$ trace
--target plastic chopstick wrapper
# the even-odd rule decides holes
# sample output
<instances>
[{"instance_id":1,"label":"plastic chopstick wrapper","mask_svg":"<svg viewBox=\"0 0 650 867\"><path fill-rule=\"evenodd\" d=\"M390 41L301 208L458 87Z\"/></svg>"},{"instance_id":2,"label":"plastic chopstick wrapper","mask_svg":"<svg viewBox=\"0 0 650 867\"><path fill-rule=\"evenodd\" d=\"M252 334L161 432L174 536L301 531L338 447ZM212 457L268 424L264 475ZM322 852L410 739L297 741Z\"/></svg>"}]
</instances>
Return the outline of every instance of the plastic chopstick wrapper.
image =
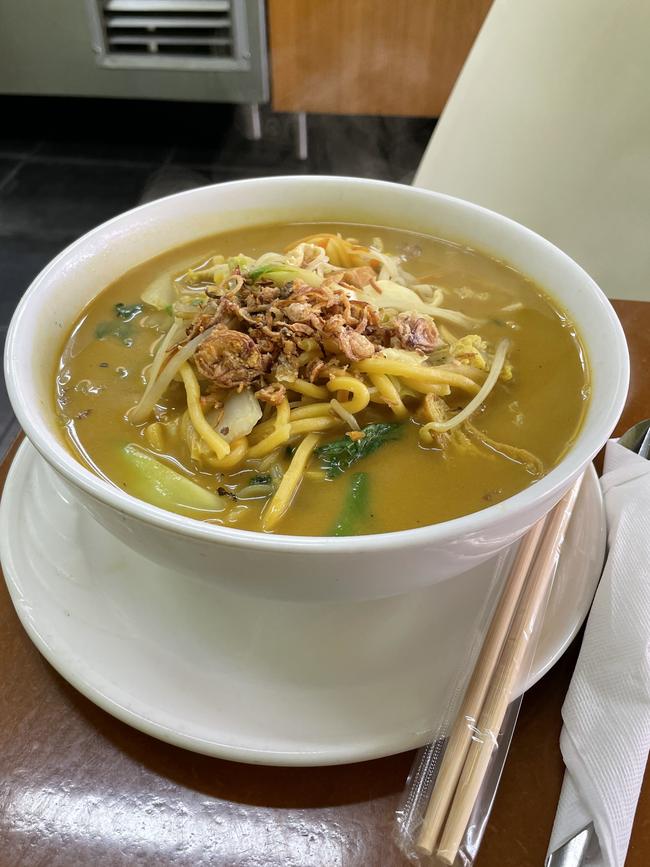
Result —
<instances>
[{"instance_id":1,"label":"plastic chopstick wrapper","mask_svg":"<svg viewBox=\"0 0 650 867\"><path fill-rule=\"evenodd\" d=\"M532 527L520 543L515 554L503 555L497 560L493 579L482 611L475 626L476 639L449 689L445 712L431 742L418 752L406 785L406 789L396 815L396 843L413 864L471 867L477 855L498 786L526 685L529 680L550 594L557 570L561 548L582 479L579 479L548 516Z\"/></svg>"}]
</instances>

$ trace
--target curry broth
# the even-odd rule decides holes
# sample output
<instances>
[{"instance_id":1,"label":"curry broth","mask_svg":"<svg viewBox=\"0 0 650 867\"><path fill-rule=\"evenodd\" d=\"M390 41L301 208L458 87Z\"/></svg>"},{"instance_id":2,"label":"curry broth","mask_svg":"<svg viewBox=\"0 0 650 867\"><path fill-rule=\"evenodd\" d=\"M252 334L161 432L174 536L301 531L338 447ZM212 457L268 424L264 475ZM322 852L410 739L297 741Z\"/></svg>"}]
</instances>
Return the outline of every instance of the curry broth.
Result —
<instances>
[{"instance_id":1,"label":"curry broth","mask_svg":"<svg viewBox=\"0 0 650 867\"><path fill-rule=\"evenodd\" d=\"M406 263L409 271L450 291L444 306L490 321L479 330L493 344L506 335L511 343L508 357L515 371L512 380L498 383L483 409L473 415L473 423L492 438L531 451L543 461L546 473L559 461L579 431L588 399L588 366L574 328L538 287L514 269L477 251L441 240L382 227L309 223L251 228L209 237L170 251L136 267L109 286L85 310L64 345L57 373L57 408L67 444L73 455L106 479L130 493L134 483L120 453L123 446L131 441L145 446L142 426L135 428L124 415L141 397L144 387L142 370L151 360L150 350L158 335L135 320L121 336L109 333L98 339L104 323L112 321L116 303L133 304L154 280L169 280L216 252L229 256L244 252L255 257L269 250L281 250L297 238L319 231L343 232L367 243L379 235L390 252L417 244L422 254ZM414 421L405 421L400 438L387 444L357 465L369 476L370 511L360 530L365 533L395 531L439 522L480 510L529 486L535 480L524 466L486 448L468 451L452 446L445 451L421 448ZM332 480L305 479L277 532L301 535L327 535L331 530L346 494L349 473ZM186 454L167 454L168 463L212 490L234 483L242 470L216 478L214 473L198 471ZM265 500L248 500L236 527L258 531ZM182 513L228 525L224 515L177 508ZM180 387L166 402L168 415L185 407ZM389 412L375 406L364 411L367 421L386 419ZM521 302L523 308L502 311ZM323 438L339 438L340 432Z\"/></svg>"}]
</instances>

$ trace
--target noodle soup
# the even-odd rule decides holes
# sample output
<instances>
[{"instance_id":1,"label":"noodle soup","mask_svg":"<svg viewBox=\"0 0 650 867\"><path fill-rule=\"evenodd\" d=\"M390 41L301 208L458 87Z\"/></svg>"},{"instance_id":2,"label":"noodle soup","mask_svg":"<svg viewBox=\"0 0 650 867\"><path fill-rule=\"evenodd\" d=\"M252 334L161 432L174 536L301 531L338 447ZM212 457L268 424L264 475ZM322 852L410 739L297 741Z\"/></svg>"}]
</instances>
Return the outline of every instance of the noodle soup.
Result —
<instances>
[{"instance_id":1,"label":"noodle soup","mask_svg":"<svg viewBox=\"0 0 650 867\"><path fill-rule=\"evenodd\" d=\"M578 336L568 319L540 289L516 271L480 252L433 238L380 227L350 225L298 224L247 229L200 240L141 264L111 285L86 308L63 347L56 379L57 408L68 447L81 462L124 491L163 508L206 521L244 529L302 535L344 535L387 532L436 523L483 509L529 486L559 462L578 434L588 398L589 372Z\"/></svg>"}]
</instances>

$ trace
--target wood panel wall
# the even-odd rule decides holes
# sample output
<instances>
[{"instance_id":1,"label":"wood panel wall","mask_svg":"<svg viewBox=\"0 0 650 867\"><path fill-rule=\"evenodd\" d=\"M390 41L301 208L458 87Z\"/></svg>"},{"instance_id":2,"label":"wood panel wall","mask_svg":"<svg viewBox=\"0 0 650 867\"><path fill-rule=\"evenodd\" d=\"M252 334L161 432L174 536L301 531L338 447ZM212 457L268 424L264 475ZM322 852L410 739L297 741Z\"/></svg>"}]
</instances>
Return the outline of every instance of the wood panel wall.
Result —
<instances>
[{"instance_id":1,"label":"wood panel wall","mask_svg":"<svg viewBox=\"0 0 650 867\"><path fill-rule=\"evenodd\" d=\"M440 113L491 4L492 0L267 0L270 40L272 102L275 110L346 114L436 116Z\"/></svg>"}]
</instances>

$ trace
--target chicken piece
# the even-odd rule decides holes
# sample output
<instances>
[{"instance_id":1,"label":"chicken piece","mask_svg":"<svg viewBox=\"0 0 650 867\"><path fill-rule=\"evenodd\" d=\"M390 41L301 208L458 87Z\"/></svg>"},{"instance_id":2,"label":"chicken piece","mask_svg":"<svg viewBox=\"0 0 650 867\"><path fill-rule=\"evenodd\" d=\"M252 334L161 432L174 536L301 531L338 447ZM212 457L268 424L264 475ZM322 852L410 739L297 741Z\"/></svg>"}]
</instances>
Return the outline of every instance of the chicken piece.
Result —
<instances>
[{"instance_id":1,"label":"chicken piece","mask_svg":"<svg viewBox=\"0 0 650 867\"><path fill-rule=\"evenodd\" d=\"M346 330L337 334L335 338L342 354L351 361L357 361L372 357L377 352L377 347L364 335L356 331Z\"/></svg>"},{"instance_id":2,"label":"chicken piece","mask_svg":"<svg viewBox=\"0 0 650 867\"><path fill-rule=\"evenodd\" d=\"M255 396L261 401L269 403L276 406L282 403L286 396L286 390L285 386L278 382L274 382L265 386L261 389L255 392Z\"/></svg>"},{"instance_id":3,"label":"chicken piece","mask_svg":"<svg viewBox=\"0 0 650 867\"><path fill-rule=\"evenodd\" d=\"M372 357L378 348L364 335L348 327L342 315L336 315L330 317L325 323L323 331L323 342L326 349L344 355L349 361L356 361Z\"/></svg>"},{"instance_id":4,"label":"chicken piece","mask_svg":"<svg viewBox=\"0 0 650 867\"><path fill-rule=\"evenodd\" d=\"M203 306L200 312L190 323L186 331L187 341L202 333L219 322L219 302L216 300L211 300Z\"/></svg>"},{"instance_id":5,"label":"chicken piece","mask_svg":"<svg viewBox=\"0 0 650 867\"><path fill-rule=\"evenodd\" d=\"M396 316L393 324L394 334L391 344L397 348L403 348L409 350L419 350L425 353L433 352L443 344L434 321L427 315L410 312L403 312Z\"/></svg>"},{"instance_id":6,"label":"chicken piece","mask_svg":"<svg viewBox=\"0 0 650 867\"><path fill-rule=\"evenodd\" d=\"M223 388L236 388L240 390L245 386L250 384L263 373L262 357L254 340L246 334L221 327L217 327L211 336L202 343L194 354L194 359L198 373Z\"/></svg>"}]
</instances>

